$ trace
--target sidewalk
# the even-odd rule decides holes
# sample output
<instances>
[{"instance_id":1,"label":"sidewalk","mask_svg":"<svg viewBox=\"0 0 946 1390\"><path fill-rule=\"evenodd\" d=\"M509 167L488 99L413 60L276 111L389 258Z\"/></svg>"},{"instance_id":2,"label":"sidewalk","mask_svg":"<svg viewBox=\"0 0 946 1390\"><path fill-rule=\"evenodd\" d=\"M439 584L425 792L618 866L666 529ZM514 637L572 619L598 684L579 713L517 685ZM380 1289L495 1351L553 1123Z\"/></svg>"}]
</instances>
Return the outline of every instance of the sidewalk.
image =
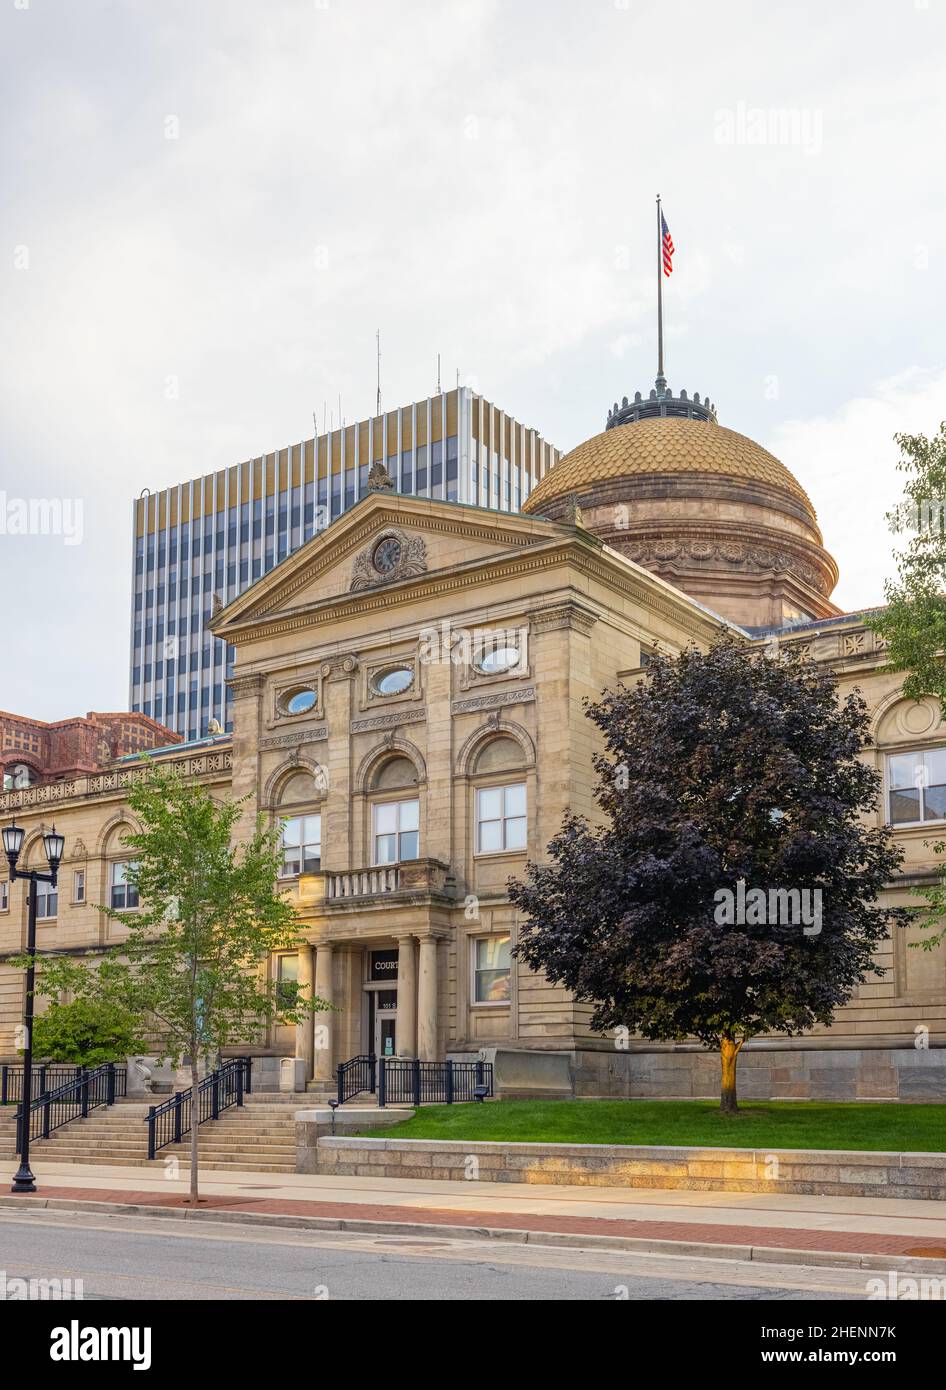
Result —
<instances>
[{"instance_id":1,"label":"sidewalk","mask_svg":"<svg viewBox=\"0 0 946 1390\"><path fill-rule=\"evenodd\" d=\"M764 1259L769 1251L808 1253L814 1262L856 1263L885 1268L893 1261L922 1265L931 1273L946 1269L946 1204L908 1199L880 1199L533 1185L475 1181L457 1182L208 1171L201 1179L202 1205L197 1213L186 1206L187 1180L167 1181L163 1169L39 1162L36 1166L37 1196L8 1196L0 1190L0 1210L6 1212L32 1203L76 1204L158 1210L161 1214L336 1229L436 1228L472 1235L573 1244L590 1243L684 1254L711 1253L719 1257Z\"/></svg>"}]
</instances>

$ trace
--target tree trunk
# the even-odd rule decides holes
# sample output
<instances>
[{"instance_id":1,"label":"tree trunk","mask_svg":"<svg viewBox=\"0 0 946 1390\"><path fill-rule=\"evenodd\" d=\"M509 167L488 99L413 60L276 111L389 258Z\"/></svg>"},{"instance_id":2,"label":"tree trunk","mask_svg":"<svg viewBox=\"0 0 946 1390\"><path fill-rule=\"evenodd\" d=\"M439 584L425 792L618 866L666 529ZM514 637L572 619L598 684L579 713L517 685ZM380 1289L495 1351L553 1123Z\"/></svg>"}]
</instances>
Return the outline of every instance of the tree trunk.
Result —
<instances>
[{"instance_id":1,"label":"tree trunk","mask_svg":"<svg viewBox=\"0 0 946 1390\"><path fill-rule=\"evenodd\" d=\"M720 1042L721 1070L721 1092L720 1111L725 1114L736 1114L738 1111L736 1073L738 1054L742 1044L731 1037L723 1037Z\"/></svg>"},{"instance_id":2,"label":"tree trunk","mask_svg":"<svg viewBox=\"0 0 946 1390\"><path fill-rule=\"evenodd\" d=\"M198 1185L198 1147L199 1125L199 1102L198 1093L200 1081L199 1070L199 1060L195 1050L191 1056L192 1091L191 1098L191 1144L190 1167L190 1203L196 1206L199 1200Z\"/></svg>"}]
</instances>

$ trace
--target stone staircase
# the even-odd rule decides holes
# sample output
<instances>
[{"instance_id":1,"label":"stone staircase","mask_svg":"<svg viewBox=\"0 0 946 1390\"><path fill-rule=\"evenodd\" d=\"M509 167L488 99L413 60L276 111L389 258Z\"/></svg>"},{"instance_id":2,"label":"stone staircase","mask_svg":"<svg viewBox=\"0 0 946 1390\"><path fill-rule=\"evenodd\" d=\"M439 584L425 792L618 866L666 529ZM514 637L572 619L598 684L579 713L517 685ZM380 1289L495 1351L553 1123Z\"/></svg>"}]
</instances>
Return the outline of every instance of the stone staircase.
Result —
<instances>
[{"instance_id":1,"label":"stone staircase","mask_svg":"<svg viewBox=\"0 0 946 1390\"><path fill-rule=\"evenodd\" d=\"M16 1134L15 1118L16 1106L12 1104L0 1106L0 1160L10 1160L16 1157L16 1146L15 1142Z\"/></svg>"},{"instance_id":2,"label":"stone staircase","mask_svg":"<svg viewBox=\"0 0 946 1390\"><path fill-rule=\"evenodd\" d=\"M234 1106L224 1111L216 1121L206 1121L199 1131L200 1167L205 1170L295 1172L296 1156L294 1111L318 1102L305 1095L262 1093L246 1096L243 1108ZM30 1148L35 1159L66 1163L156 1167L164 1165L169 1157L176 1158L185 1174L190 1157L190 1135L179 1144L164 1147L152 1163L147 1158L147 1104L139 1101L118 1101L114 1106L97 1109L85 1119L77 1119L59 1129L46 1140L34 1140ZM0 1157L15 1158L15 1106L0 1108Z\"/></svg>"}]
</instances>

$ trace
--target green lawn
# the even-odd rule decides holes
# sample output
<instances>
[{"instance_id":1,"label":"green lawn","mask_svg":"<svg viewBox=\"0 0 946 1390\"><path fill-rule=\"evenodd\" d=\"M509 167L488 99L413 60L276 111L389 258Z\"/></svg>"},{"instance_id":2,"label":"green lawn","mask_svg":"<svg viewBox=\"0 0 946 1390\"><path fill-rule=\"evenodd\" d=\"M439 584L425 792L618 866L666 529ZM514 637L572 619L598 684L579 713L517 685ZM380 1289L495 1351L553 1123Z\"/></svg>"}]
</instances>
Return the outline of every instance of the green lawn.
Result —
<instances>
[{"instance_id":1,"label":"green lawn","mask_svg":"<svg viewBox=\"0 0 946 1390\"><path fill-rule=\"evenodd\" d=\"M593 1143L734 1147L946 1151L946 1105L885 1103L745 1102L736 1117L722 1116L715 1101L507 1101L421 1108L411 1121L365 1132L367 1137L526 1142Z\"/></svg>"}]
</instances>

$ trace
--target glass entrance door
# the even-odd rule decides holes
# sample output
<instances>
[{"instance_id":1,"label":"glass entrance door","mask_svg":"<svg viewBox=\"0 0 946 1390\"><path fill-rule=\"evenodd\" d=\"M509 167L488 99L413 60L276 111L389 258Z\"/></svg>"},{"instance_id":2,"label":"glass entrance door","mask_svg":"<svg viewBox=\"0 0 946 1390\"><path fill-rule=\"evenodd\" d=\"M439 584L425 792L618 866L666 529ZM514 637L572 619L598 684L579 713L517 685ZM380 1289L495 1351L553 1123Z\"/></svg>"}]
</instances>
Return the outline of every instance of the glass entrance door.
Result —
<instances>
[{"instance_id":1,"label":"glass entrance door","mask_svg":"<svg viewBox=\"0 0 946 1390\"><path fill-rule=\"evenodd\" d=\"M375 1026L374 1049L376 1058L396 1056L396 1025L397 1013L396 1009L384 1008L378 1008L375 1015Z\"/></svg>"}]
</instances>

